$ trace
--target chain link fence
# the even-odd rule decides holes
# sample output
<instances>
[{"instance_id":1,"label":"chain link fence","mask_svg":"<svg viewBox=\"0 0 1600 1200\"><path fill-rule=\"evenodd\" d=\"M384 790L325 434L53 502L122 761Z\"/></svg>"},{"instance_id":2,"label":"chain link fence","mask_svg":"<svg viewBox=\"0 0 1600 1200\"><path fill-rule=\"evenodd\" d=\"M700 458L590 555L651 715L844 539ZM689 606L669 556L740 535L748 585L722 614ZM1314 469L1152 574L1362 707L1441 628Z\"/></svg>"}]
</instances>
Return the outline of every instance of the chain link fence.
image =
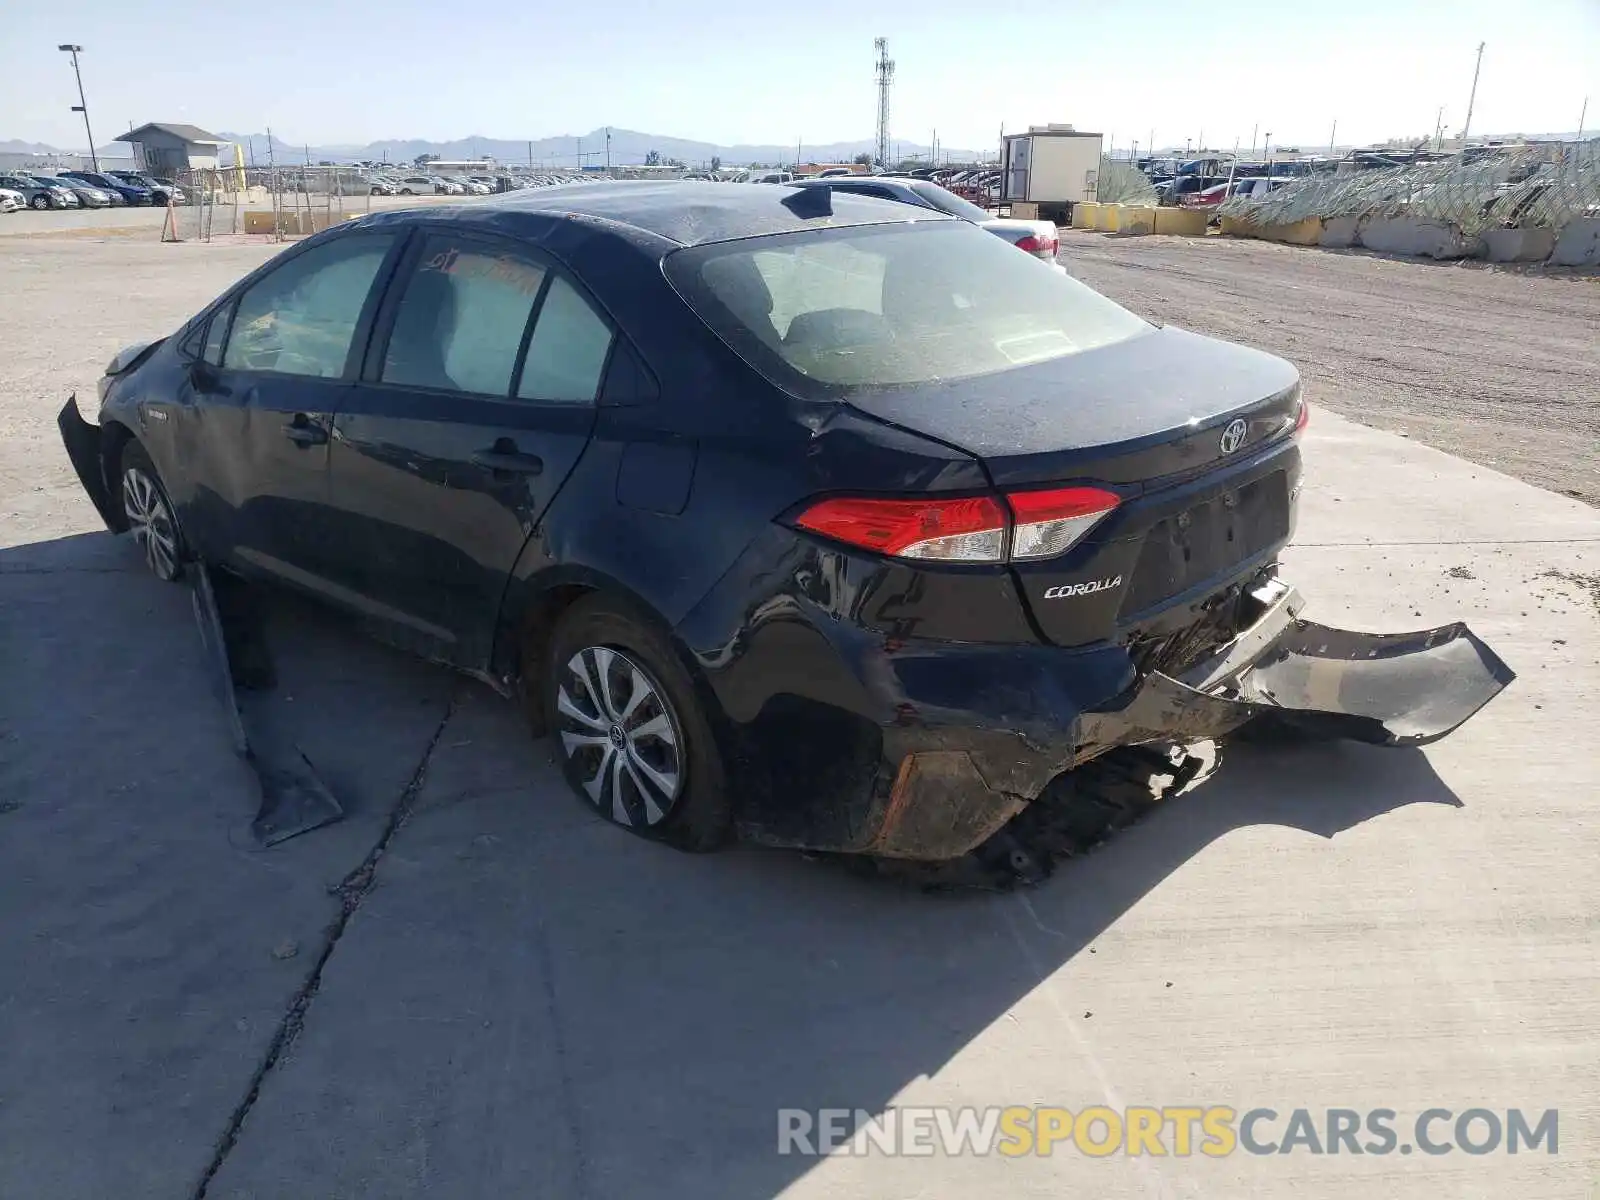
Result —
<instances>
[{"instance_id":1,"label":"chain link fence","mask_svg":"<svg viewBox=\"0 0 1600 1200\"><path fill-rule=\"evenodd\" d=\"M1408 217L1452 226L1469 239L1495 228L1539 228L1558 230L1577 217L1600 217L1600 139L1580 143L1536 145L1486 153L1468 152L1445 161L1298 180L1261 196L1236 196L1222 203L1220 214L1257 226L1287 226L1309 219Z\"/></svg>"},{"instance_id":2,"label":"chain link fence","mask_svg":"<svg viewBox=\"0 0 1600 1200\"><path fill-rule=\"evenodd\" d=\"M1157 191L1147 176L1132 162L1114 160L1107 156L1102 156L1095 195L1097 202L1107 204L1156 205L1158 201Z\"/></svg>"}]
</instances>

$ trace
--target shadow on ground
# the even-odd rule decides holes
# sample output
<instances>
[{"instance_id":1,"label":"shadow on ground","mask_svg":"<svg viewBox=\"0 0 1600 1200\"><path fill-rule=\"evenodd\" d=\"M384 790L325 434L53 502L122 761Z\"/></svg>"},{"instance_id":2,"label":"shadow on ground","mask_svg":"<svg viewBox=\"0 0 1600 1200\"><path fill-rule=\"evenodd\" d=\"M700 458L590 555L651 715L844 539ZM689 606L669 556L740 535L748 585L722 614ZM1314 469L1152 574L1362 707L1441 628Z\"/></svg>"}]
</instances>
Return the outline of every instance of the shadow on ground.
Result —
<instances>
[{"instance_id":1,"label":"shadow on ground","mask_svg":"<svg viewBox=\"0 0 1600 1200\"><path fill-rule=\"evenodd\" d=\"M1247 825L1282 824L1326 838L1405 804L1459 804L1419 754L1345 745L1233 750L1209 780L1025 896L929 896L789 854L741 849L702 858L672 853L602 824L567 793L552 762L504 700L354 637L342 620L281 597L272 601L270 630L282 680L275 716L354 807L349 821L262 853L240 843L248 793L205 683L185 592L139 577L129 548L102 534L0 552L0 656L19 683L0 695L7 811L0 815L0 967L7 1024L25 1034L0 1042L1 1192L67 1197L187 1194L201 1178L314 954L281 962L271 952L287 936L315 946L334 911L327 889L366 854L455 694L411 816L390 844L372 889L342 932L291 1045L263 1082L207 1196L431 1195L775 1197L815 1163L776 1154L777 1108L880 1110L917 1078L935 1073L1208 844Z\"/></svg>"}]
</instances>

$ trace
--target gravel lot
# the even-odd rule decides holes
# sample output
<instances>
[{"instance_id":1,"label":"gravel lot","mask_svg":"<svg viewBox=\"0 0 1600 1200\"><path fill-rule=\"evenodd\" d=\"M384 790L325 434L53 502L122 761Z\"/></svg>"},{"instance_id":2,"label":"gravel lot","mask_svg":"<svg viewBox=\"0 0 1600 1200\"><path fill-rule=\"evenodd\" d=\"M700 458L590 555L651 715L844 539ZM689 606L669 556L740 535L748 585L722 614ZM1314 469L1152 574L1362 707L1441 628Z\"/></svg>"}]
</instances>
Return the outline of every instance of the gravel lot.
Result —
<instances>
[{"instance_id":1,"label":"gravel lot","mask_svg":"<svg viewBox=\"0 0 1600 1200\"><path fill-rule=\"evenodd\" d=\"M1118 238L1064 230L1060 260L1077 277L1148 318L1264 348L1298 364L1312 401L1372 427L1393 431L1545 488L1600 505L1600 280L1591 274L1493 269L1480 264L1391 259L1360 252L1329 252L1240 239L1161 237Z\"/></svg>"}]
</instances>

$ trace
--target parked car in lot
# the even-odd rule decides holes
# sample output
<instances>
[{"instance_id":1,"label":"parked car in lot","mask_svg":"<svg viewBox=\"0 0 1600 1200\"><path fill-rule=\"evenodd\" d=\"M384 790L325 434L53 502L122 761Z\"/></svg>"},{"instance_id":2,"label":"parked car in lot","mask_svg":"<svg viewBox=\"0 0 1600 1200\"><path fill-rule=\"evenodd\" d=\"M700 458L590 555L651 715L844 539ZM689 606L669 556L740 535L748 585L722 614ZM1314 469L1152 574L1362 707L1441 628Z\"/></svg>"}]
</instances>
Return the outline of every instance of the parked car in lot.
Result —
<instances>
[{"instance_id":1,"label":"parked car in lot","mask_svg":"<svg viewBox=\"0 0 1600 1200\"><path fill-rule=\"evenodd\" d=\"M165 207L169 201L175 204L185 204L189 201L187 195L181 187L171 180L158 179L144 173L129 171L111 171L109 175L130 186L145 189L151 193L152 203Z\"/></svg>"},{"instance_id":2,"label":"parked car in lot","mask_svg":"<svg viewBox=\"0 0 1600 1200\"><path fill-rule=\"evenodd\" d=\"M67 403L58 420L73 467L109 526L132 532L156 576L173 580L194 564L290 585L354 612L393 641L523 697L579 800L608 821L689 849L712 848L737 828L772 844L945 860L989 838L1061 773L1125 743L1224 736L1246 721L1288 717L1305 733L1414 745L1445 735L1502 688L1510 672L1462 626L1380 638L1305 623L1275 564L1292 531L1305 410L1295 367L1268 354L1144 321L1060 272L1040 269L976 226L921 206L796 189L643 182L507 195L471 207L374 212L303 241L230 288L167 339L119 352L102 378L98 425Z\"/></svg>"},{"instance_id":3,"label":"parked car in lot","mask_svg":"<svg viewBox=\"0 0 1600 1200\"><path fill-rule=\"evenodd\" d=\"M17 192L22 195L30 208L41 210L77 207L79 202L75 193L61 181L40 179L25 172L0 173L0 187Z\"/></svg>"},{"instance_id":4,"label":"parked car in lot","mask_svg":"<svg viewBox=\"0 0 1600 1200\"><path fill-rule=\"evenodd\" d=\"M19 191L4 187L0 187L0 213L10 213L26 207L26 197Z\"/></svg>"},{"instance_id":5,"label":"parked car in lot","mask_svg":"<svg viewBox=\"0 0 1600 1200\"><path fill-rule=\"evenodd\" d=\"M852 176L796 180L793 185L881 198L945 213L976 225L1039 258L1054 262L1058 249L1058 234L1055 225L1048 221L1018 219L997 217L928 180L908 178Z\"/></svg>"},{"instance_id":6,"label":"parked car in lot","mask_svg":"<svg viewBox=\"0 0 1600 1200\"><path fill-rule=\"evenodd\" d=\"M115 193L99 188L80 180L71 177L57 176L54 180L74 193L81 208L101 208L114 206L116 202L113 198Z\"/></svg>"},{"instance_id":7,"label":"parked car in lot","mask_svg":"<svg viewBox=\"0 0 1600 1200\"><path fill-rule=\"evenodd\" d=\"M153 193L149 188L139 184L128 183L110 174L90 171L71 170L58 173L61 178L78 180L109 192L120 194L128 205L136 205L147 206L153 203Z\"/></svg>"},{"instance_id":8,"label":"parked car in lot","mask_svg":"<svg viewBox=\"0 0 1600 1200\"><path fill-rule=\"evenodd\" d=\"M404 195L449 194L449 187L445 181L432 176L414 174L403 177L399 182L399 193Z\"/></svg>"},{"instance_id":9,"label":"parked car in lot","mask_svg":"<svg viewBox=\"0 0 1600 1200\"><path fill-rule=\"evenodd\" d=\"M400 194L400 188L396 183L385 177L373 175L366 180L370 195L381 195L390 196Z\"/></svg>"}]
</instances>

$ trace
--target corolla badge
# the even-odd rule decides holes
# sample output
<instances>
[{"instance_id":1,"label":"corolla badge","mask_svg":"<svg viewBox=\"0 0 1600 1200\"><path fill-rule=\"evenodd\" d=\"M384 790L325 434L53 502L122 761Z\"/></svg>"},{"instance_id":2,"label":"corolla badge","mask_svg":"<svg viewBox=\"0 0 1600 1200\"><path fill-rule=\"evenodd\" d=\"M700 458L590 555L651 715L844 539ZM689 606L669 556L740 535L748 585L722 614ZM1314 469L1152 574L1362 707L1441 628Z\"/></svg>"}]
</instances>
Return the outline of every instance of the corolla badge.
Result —
<instances>
[{"instance_id":1,"label":"corolla badge","mask_svg":"<svg viewBox=\"0 0 1600 1200\"><path fill-rule=\"evenodd\" d=\"M1066 585L1053 586L1045 590L1043 598L1048 600L1087 595L1121 586L1123 580L1121 574L1111 578L1105 578L1097 580Z\"/></svg>"},{"instance_id":2,"label":"corolla badge","mask_svg":"<svg viewBox=\"0 0 1600 1200\"><path fill-rule=\"evenodd\" d=\"M1235 419L1226 426L1221 436L1220 443L1221 452L1226 455L1235 452L1245 441L1248 430L1247 423L1242 419Z\"/></svg>"}]
</instances>

